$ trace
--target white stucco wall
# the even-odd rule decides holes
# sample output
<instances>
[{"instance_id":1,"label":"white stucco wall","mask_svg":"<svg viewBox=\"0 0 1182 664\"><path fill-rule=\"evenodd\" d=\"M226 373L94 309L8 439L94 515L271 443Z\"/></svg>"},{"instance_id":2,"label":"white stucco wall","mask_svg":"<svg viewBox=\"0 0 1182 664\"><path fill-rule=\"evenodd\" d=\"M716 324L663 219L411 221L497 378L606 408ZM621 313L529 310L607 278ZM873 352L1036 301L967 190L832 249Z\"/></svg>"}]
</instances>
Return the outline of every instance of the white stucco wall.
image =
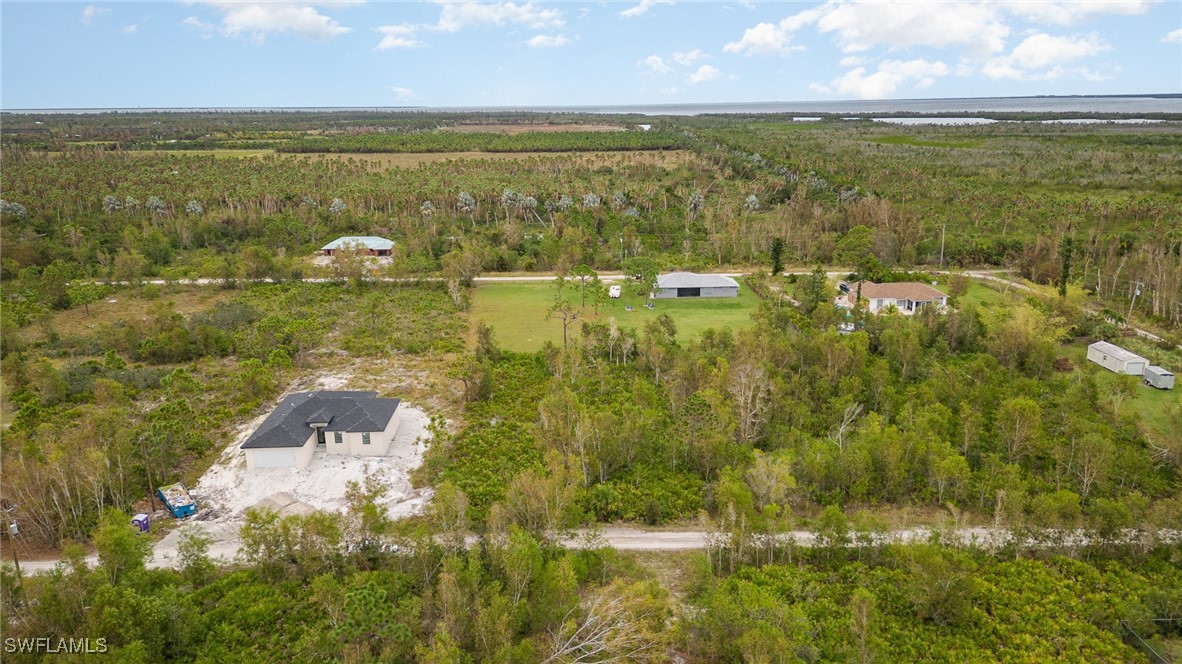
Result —
<instances>
[{"instance_id":1,"label":"white stucco wall","mask_svg":"<svg viewBox=\"0 0 1182 664\"><path fill-rule=\"evenodd\" d=\"M315 433L313 432L306 443L302 447L297 449L296 458L297 463L296 467L301 468L307 467L311 460L317 446Z\"/></svg>"},{"instance_id":2,"label":"white stucco wall","mask_svg":"<svg viewBox=\"0 0 1182 664\"><path fill-rule=\"evenodd\" d=\"M305 468L310 462L316 447L315 437L313 434L301 448L264 448L243 450L245 453L248 471L258 468L287 467Z\"/></svg>"},{"instance_id":3,"label":"white stucco wall","mask_svg":"<svg viewBox=\"0 0 1182 664\"><path fill-rule=\"evenodd\" d=\"M397 411L389 422L385 431L370 433L371 443L367 446L363 441L363 434L359 432L340 432L342 437L342 443L338 444L335 440L336 432L326 432L326 450L333 454L347 454L361 456L385 456L388 452L390 443L399 426L399 417Z\"/></svg>"}]
</instances>

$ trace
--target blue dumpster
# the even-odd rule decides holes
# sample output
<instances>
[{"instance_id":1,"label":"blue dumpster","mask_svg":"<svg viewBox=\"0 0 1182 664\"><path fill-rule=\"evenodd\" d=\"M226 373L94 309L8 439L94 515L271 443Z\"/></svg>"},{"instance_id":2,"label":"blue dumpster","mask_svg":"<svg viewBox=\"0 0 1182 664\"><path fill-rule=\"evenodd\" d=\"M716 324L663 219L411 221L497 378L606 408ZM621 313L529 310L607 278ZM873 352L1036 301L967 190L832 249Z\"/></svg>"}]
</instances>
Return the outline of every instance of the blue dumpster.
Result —
<instances>
[{"instance_id":1,"label":"blue dumpster","mask_svg":"<svg viewBox=\"0 0 1182 664\"><path fill-rule=\"evenodd\" d=\"M175 518L184 518L196 513L196 503L187 489L180 482L172 485L161 487L157 490L158 495Z\"/></svg>"}]
</instances>

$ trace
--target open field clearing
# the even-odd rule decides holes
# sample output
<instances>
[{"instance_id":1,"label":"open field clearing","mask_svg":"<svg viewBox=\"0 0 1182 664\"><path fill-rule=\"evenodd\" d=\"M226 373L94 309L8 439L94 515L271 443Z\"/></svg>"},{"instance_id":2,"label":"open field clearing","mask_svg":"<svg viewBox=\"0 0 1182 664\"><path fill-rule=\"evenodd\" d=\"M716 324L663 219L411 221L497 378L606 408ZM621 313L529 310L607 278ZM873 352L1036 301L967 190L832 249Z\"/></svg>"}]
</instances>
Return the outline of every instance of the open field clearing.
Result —
<instances>
[{"instance_id":1,"label":"open field clearing","mask_svg":"<svg viewBox=\"0 0 1182 664\"><path fill-rule=\"evenodd\" d=\"M387 170L393 168L415 168L422 165L454 161L489 160L494 161L522 161L532 159L560 159L595 167L617 162L641 165L672 167L688 164L694 159L694 154L686 150L640 150L627 152L609 151L549 152L479 152L475 151L410 153L305 153L291 156L301 158L309 157L315 160L340 161L352 160L363 165L371 172Z\"/></svg>"},{"instance_id":2,"label":"open field clearing","mask_svg":"<svg viewBox=\"0 0 1182 664\"><path fill-rule=\"evenodd\" d=\"M618 327L639 329L661 314L668 314L677 325L677 339L683 343L692 341L708 328L725 328L736 329L752 325L750 316L759 304L758 296L742 285L738 298L697 298L652 300L632 294L626 286L622 298L605 303L596 314L590 302L583 308L584 316L567 331L571 340L578 338L581 321L604 321L615 319ZM562 323L556 319L545 321L546 314L554 299L553 284L483 284L475 287L471 319L489 324L495 329L497 344L509 350L528 352L539 350L548 341L561 346L563 338ZM576 285L568 285L567 295L576 305L580 302ZM653 302L654 309L644 307L647 302Z\"/></svg>"},{"instance_id":3,"label":"open field clearing","mask_svg":"<svg viewBox=\"0 0 1182 664\"><path fill-rule=\"evenodd\" d=\"M615 125L589 124L522 124L476 123L474 124L461 124L442 128L438 131L447 131L465 133L493 133L510 135L531 132L553 133L570 132L610 132L625 131L623 127Z\"/></svg>"},{"instance_id":4,"label":"open field clearing","mask_svg":"<svg viewBox=\"0 0 1182 664\"><path fill-rule=\"evenodd\" d=\"M185 316L205 311L233 297L234 291L205 287L153 287L146 289L132 289L122 288L86 306L81 306L55 313L49 326L33 326L21 330L22 340L30 343L44 340L48 328L62 337L80 337L92 335L102 326L133 321L149 321L162 311L170 309Z\"/></svg>"}]
</instances>

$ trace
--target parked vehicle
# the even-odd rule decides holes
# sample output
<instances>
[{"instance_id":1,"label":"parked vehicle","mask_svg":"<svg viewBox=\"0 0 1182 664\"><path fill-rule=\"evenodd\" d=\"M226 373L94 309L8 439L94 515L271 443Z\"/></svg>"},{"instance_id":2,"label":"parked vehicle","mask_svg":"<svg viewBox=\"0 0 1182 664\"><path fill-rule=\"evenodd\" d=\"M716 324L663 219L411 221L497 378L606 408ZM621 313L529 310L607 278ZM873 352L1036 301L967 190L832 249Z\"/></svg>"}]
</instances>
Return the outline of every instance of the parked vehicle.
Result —
<instances>
[{"instance_id":1,"label":"parked vehicle","mask_svg":"<svg viewBox=\"0 0 1182 664\"><path fill-rule=\"evenodd\" d=\"M1145 368L1143 376L1144 384L1159 389L1166 390L1173 389L1175 382L1175 375L1168 370L1156 365L1150 365Z\"/></svg>"}]
</instances>

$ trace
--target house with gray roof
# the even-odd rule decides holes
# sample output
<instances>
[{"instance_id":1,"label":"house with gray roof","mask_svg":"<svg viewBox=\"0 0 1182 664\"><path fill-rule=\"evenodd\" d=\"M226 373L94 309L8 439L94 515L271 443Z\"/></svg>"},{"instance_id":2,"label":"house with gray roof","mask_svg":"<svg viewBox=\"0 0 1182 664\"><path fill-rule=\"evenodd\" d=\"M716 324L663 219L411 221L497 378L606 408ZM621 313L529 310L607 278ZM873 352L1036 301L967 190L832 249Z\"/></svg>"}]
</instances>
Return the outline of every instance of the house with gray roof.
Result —
<instances>
[{"instance_id":1,"label":"house with gray roof","mask_svg":"<svg viewBox=\"0 0 1182 664\"><path fill-rule=\"evenodd\" d=\"M343 236L327 244L320 250L323 256L334 256L343 249L351 248L360 255L375 256L390 256L395 243L389 239L373 236Z\"/></svg>"},{"instance_id":2,"label":"house with gray roof","mask_svg":"<svg viewBox=\"0 0 1182 664\"><path fill-rule=\"evenodd\" d=\"M687 272L676 272L658 276L656 286L652 296L657 299L696 297L737 297L739 285L733 278L720 275L706 274L698 274Z\"/></svg>"},{"instance_id":3,"label":"house with gray roof","mask_svg":"<svg viewBox=\"0 0 1182 664\"><path fill-rule=\"evenodd\" d=\"M248 469L285 467L302 468L307 466L318 448L329 454L348 454L360 456L385 456L399 425L397 411L400 399L377 398L377 392L359 391L316 391L289 394L240 447L246 455Z\"/></svg>"}]
</instances>

